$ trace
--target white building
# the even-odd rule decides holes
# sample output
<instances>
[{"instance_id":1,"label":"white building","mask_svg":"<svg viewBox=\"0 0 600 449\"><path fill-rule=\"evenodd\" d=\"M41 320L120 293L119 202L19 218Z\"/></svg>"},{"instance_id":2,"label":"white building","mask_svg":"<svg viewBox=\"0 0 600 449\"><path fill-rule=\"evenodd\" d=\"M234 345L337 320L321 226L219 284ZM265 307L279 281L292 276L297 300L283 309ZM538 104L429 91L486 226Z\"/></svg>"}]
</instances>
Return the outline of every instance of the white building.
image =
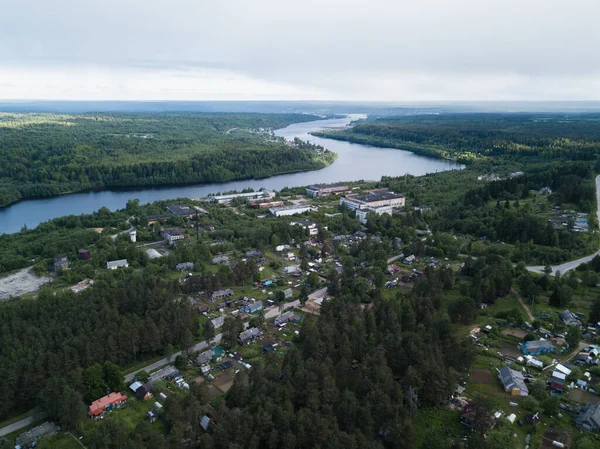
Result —
<instances>
[{"instance_id":1,"label":"white building","mask_svg":"<svg viewBox=\"0 0 600 449\"><path fill-rule=\"evenodd\" d=\"M221 204L229 204L233 199L238 198L254 199L261 198L266 198L264 197L270 198L272 197L271 193L267 191L257 191L259 192L236 193L232 194L211 196L210 198L211 202Z\"/></svg>"},{"instance_id":2,"label":"white building","mask_svg":"<svg viewBox=\"0 0 600 449\"><path fill-rule=\"evenodd\" d=\"M136 239L137 233L135 229L134 229L129 232L131 242L136 242Z\"/></svg>"},{"instance_id":3,"label":"white building","mask_svg":"<svg viewBox=\"0 0 600 449\"><path fill-rule=\"evenodd\" d=\"M121 267L128 267L129 265L127 260L123 258L123 260L110 261L106 263L106 268L114 270Z\"/></svg>"},{"instance_id":4,"label":"white building","mask_svg":"<svg viewBox=\"0 0 600 449\"><path fill-rule=\"evenodd\" d=\"M367 224L367 214L371 212L378 215L387 214L392 215L393 213L394 206L382 206L378 207L367 207L360 209L356 209L355 212L357 217L362 224Z\"/></svg>"},{"instance_id":5,"label":"white building","mask_svg":"<svg viewBox=\"0 0 600 449\"><path fill-rule=\"evenodd\" d=\"M166 230L162 231L165 240L171 245L177 240L181 240L185 238L185 236L179 232L180 231L173 229L169 229L171 230Z\"/></svg>"},{"instance_id":6,"label":"white building","mask_svg":"<svg viewBox=\"0 0 600 449\"><path fill-rule=\"evenodd\" d=\"M316 223L309 220L299 220L297 221L290 222L291 227L292 226L299 226L308 231L310 236L317 235L319 231Z\"/></svg>"},{"instance_id":7,"label":"white building","mask_svg":"<svg viewBox=\"0 0 600 449\"><path fill-rule=\"evenodd\" d=\"M340 205L346 205L347 208L351 210L359 210L371 208L376 208L388 206L391 207L405 207L405 198L402 194L397 194L386 189L386 190L373 191L365 195L353 195L340 198Z\"/></svg>"},{"instance_id":8,"label":"white building","mask_svg":"<svg viewBox=\"0 0 600 449\"><path fill-rule=\"evenodd\" d=\"M272 208L269 209L270 213L278 217L283 216L290 216L307 212L311 210L311 206L299 205L290 205L292 206L287 206Z\"/></svg>"}]
</instances>

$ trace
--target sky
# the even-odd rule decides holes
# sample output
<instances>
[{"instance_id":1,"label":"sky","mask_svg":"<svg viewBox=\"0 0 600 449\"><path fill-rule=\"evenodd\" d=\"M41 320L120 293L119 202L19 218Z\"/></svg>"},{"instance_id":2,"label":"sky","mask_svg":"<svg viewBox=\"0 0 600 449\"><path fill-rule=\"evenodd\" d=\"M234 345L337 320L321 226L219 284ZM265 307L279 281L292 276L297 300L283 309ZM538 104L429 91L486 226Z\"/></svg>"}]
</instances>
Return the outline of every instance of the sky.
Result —
<instances>
[{"instance_id":1,"label":"sky","mask_svg":"<svg viewBox=\"0 0 600 449\"><path fill-rule=\"evenodd\" d=\"M600 100L600 2L596 0L318 0L0 0L0 99L125 100L319 100L380 101Z\"/></svg>"}]
</instances>

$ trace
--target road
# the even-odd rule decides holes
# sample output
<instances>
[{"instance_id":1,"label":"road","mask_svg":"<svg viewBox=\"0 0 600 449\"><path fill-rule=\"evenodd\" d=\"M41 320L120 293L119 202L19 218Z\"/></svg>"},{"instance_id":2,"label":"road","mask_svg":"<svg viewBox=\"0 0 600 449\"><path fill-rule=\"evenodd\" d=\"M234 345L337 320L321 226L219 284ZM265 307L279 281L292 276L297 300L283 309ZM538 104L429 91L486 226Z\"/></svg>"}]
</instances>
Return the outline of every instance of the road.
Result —
<instances>
[{"instance_id":1,"label":"road","mask_svg":"<svg viewBox=\"0 0 600 449\"><path fill-rule=\"evenodd\" d=\"M564 263L559 265L551 266L552 270L551 275L555 275L557 271L562 274L566 272L570 271L576 268L581 264L590 262L595 256L600 255L600 250L591 255L575 260ZM600 223L600 175L596 177L597 203L597 213L598 223ZM540 273L544 273L545 266L528 266L526 270L533 272Z\"/></svg>"},{"instance_id":2,"label":"road","mask_svg":"<svg viewBox=\"0 0 600 449\"><path fill-rule=\"evenodd\" d=\"M510 289L512 290L521 305L525 310L528 317L530 323L533 323L534 319L533 315L528 307L522 299L520 295L515 288Z\"/></svg>"},{"instance_id":3,"label":"road","mask_svg":"<svg viewBox=\"0 0 600 449\"><path fill-rule=\"evenodd\" d=\"M1 429L0 430L0 437L2 437L9 434L14 432L24 427L28 426L32 424L34 419L32 416L23 419L15 422Z\"/></svg>"},{"instance_id":4,"label":"road","mask_svg":"<svg viewBox=\"0 0 600 449\"><path fill-rule=\"evenodd\" d=\"M135 371L128 374L124 376L126 382L131 382L133 379L136 373L143 370L149 373L158 369L170 363L173 359L182 354L182 351L178 351L170 356L162 359L144 367L140 368ZM190 352L197 351L204 349L209 346L206 341L202 341L190 348ZM219 343L222 337L222 333L218 333L214 338L211 343Z\"/></svg>"},{"instance_id":5,"label":"road","mask_svg":"<svg viewBox=\"0 0 600 449\"><path fill-rule=\"evenodd\" d=\"M578 347L571 351L559 361L557 361L557 364L563 364L569 360L571 358L577 353L578 353L587 346L589 345L588 343L584 342L580 342L578 346ZM543 368L542 371L547 370L545 369L550 369L555 366L556 366L556 364L552 364Z\"/></svg>"}]
</instances>

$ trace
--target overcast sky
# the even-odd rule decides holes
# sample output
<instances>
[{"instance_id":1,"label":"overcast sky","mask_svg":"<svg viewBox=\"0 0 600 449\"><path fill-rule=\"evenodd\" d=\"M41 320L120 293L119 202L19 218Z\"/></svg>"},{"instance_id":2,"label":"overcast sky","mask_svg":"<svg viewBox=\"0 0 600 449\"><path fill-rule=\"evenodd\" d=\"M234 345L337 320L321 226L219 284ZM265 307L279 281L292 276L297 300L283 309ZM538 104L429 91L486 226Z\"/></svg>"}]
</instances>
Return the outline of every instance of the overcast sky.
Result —
<instances>
[{"instance_id":1,"label":"overcast sky","mask_svg":"<svg viewBox=\"0 0 600 449\"><path fill-rule=\"evenodd\" d=\"M221 0L0 0L0 99L175 100L387 100L391 101L446 100L600 100L600 0L591 0Z\"/></svg>"}]
</instances>

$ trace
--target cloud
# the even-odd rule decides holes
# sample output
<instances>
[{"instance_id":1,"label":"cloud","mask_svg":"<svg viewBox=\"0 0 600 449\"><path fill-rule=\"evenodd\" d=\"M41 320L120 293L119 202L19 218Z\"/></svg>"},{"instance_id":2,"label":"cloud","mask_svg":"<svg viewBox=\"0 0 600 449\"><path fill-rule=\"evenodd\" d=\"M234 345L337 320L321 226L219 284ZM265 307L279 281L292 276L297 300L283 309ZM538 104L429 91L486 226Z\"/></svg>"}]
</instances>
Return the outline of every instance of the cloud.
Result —
<instances>
[{"instance_id":1,"label":"cloud","mask_svg":"<svg viewBox=\"0 0 600 449\"><path fill-rule=\"evenodd\" d=\"M303 0L208 1L204 0L105 0L97 3L90 0L22 0L18 2L0 1L0 98L60 98L151 99L348 99L360 100L475 99L599 99L600 58L595 57L600 46L600 4L595 0L558 1L554 0L411 0Z\"/></svg>"}]
</instances>

